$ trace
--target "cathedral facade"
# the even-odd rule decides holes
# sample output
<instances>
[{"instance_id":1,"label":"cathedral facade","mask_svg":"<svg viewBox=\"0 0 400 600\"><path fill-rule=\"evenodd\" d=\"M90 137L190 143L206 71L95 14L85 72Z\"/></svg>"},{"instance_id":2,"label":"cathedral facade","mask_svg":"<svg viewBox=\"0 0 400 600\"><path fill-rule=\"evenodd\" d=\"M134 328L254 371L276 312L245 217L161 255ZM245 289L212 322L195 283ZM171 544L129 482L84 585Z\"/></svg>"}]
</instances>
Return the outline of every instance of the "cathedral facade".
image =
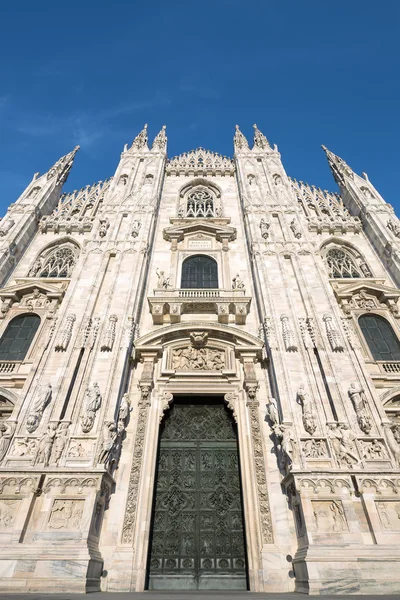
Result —
<instances>
[{"instance_id":1,"label":"cathedral facade","mask_svg":"<svg viewBox=\"0 0 400 600\"><path fill-rule=\"evenodd\" d=\"M62 191L78 149L61 158L45 175L37 174L0 222L0 588L4 591L114 591L228 589L260 592L349 593L400 593L400 344L399 340L400 222L365 174L359 176L340 158L324 147L339 193L327 192L287 176L277 146L272 146L255 125L253 145L236 126L233 159L200 148L168 159L165 126L149 145L146 126L123 151L114 177L70 193Z\"/></svg>"}]
</instances>

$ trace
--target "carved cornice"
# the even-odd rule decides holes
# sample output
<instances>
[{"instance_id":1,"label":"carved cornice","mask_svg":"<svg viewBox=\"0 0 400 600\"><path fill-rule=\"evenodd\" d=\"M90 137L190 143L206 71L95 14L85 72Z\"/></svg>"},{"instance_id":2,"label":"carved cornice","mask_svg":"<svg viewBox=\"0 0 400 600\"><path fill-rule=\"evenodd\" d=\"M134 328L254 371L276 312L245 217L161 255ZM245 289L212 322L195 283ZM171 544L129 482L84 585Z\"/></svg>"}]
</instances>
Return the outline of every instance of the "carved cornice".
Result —
<instances>
[{"instance_id":1,"label":"carved cornice","mask_svg":"<svg viewBox=\"0 0 400 600\"><path fill-rule=\"evenodd\" d=\"M233 175L235 171L235 166L233 160L229 158L202 148L198 148L174 157L167 161L166 166L166 175L177 175L184 174L201 175L212 174Z\"/></svg>"},{"instance_id":2,"label":"carved cornice","mask_svg":"<svg viewBox=\"0 0 400 600\"><path fill-rule=\"evenodd\" d=\"M219 241L223 242L224 240L231 241L235 240L237 231L236 228L227 226L231 219L214 218L206 219L187 219L171 219L173 226L163 229L163 236L166 241L182 241L186 235L191 233L204 232L214 237Z\"/></svg>"}]
</instances>

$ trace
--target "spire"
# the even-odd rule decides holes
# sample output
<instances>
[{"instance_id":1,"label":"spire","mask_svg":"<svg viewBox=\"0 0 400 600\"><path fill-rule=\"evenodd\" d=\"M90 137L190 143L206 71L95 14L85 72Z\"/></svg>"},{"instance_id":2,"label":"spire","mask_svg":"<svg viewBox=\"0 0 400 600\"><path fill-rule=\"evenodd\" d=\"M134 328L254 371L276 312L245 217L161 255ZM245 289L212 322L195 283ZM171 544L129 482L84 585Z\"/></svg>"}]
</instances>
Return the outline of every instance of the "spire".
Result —
<instances>
[{"instance_id":1,"label":"spire","mask_svg":"<svg viewBox=\"0 0 400 600\"><path fill-rule=\"evenodd\" d=\"M62 157L56 162L52 168L50 168L47 174L47 178L48 180L53 177L56 177L56 186L64 183L68 177L70 171L72 167L75 156L77 152L80 148L79 144L71 152L66 155Z\"/></svg>"},{"instance_id":2,"label":"spire","mask_svg":"<svg viewBox=\"0 0 400 600\"><path fill-rule=\"evenodd\" d=\"M345 182L345 177L353 179L354 177L354 173L344 160L330 151L328 150L326 146L322 145L322 148L326 154L328 161L330 167L335 180L339 186L345 186L346 180Z\"/></svg>"},{"instance_id":3,"label":"spire","mask_svg":"<svg viewBox=\"0 0 400 600\"><path fill-rule=\"evenodd\" d=\"M166 132L165 134L166 129L166 125L163 125L163 126L161 130L154 139L152 149L157 149L162 151L166 149L167 139Z\"/></svg>"},{"instance_id":4,"label":"spire","mask_svg":"<svg viewBox=\"0 0 400 600\"><path fill-rule=\"evenodd\" d=\"M256 124L253 125L254 131L254 148L258 148L263 150L266 149L270 149L270 145L266 137L258 128Z\"/></svg>"},{"instance_id":5,"label":"spire","mask_svg":"<svg viewBox=\"0 0 400 600\"><path fill-rule=\"evenodd\" d=\"M236 129L234 137L234 146L236 150L247 149L249 149L248 141L244 135L240 130L238 125L235 126Z\"/></svg>"},{"instance_id":6,"label":"spire","mask_svg":"<svg viewBox=\"0 0 400 600\"><path fill-rule=\"evenodd\" d=\"M143 129L135 138L132 144L131 149L134 149L139 150L148 144L147 143L148 139L147 130L148 125L146 124L145 124Z\"/></svg>"}]
</instances>

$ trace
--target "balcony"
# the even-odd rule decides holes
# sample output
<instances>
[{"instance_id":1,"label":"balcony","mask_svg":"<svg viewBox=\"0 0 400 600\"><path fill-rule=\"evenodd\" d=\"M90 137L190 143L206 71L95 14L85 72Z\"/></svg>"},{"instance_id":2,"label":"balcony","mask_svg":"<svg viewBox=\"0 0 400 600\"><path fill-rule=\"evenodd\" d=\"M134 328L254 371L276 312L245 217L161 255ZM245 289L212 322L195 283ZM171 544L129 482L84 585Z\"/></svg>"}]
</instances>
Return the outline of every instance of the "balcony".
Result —
<instances>
[{"instance_id":1,"label":"balcony","mask_svg":"<svg viewBox=\"0 0 400 600\"><path fill-rule=\"evenodd\" d=\"M217 314L218 322L227 324L230 320L230 315L233 315L232 320L238 325L244 325L250 309L251 298L245 295L245 290L227 290L215 289L156 289L153 291L154 295L148 298L149 306L152 316L154 324L175 323L179 323L183 314Z\"/></svg>"}]
</instances>

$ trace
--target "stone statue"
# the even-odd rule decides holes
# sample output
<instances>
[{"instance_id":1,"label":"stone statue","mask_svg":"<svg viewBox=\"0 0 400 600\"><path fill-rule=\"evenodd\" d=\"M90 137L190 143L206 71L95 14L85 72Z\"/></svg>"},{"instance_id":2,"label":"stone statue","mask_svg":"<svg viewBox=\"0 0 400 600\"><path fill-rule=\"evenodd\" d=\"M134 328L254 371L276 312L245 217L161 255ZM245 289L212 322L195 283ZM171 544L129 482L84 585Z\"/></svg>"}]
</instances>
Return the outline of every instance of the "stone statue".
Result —
<instances>
[{"instance_id":1,"label":"stone statue","mask_svg":"<svg viewBox=\"0 0 400 600\"><path fill-rule=\"evenodd\" d=\"M44 468L49 465L50 458L52 451L54 440L56 435L57 423L50 423L46 432L45 431L39 441L37 454L35 464L43 463Z\"/></svg>"},{"instance_id":2,"label":"stone statue","mask_svg":"<svg viewBox=\"0 0 400 600\"><path fill-rule=\"evenodd\" d=\"M63 422L59 424L56 432L53 447L53 457L54 455L53 461L57 466L60 459L63 451L66 445L68 432L69 424L68 422Z\"/></svg>"},{"instance_id":3,"label":"stone statue","mask_svg":"<svg viewBox=\"0 0 400 600\"><path fill-rule=\"evenodd\" d=\"M292 231L296 239L298 239L302 237L302 233L297 222L293 219L290 224L290 228Z\"/></svg>"},{"instance_id":4,"label":"stone statue","mask_svg":"<svg viewBox=\"0 0 400 600\"><path fill-rule=\"evenodd\" d=\"M284 470L290 471L294 464L298 463L298 453L297 444L293 430L290 426L276 424L273 428L275 436L278 440L278 449L280 452L279 461L280 467Z\"/></svg>"},{"instance_id":5,"label":"stone statue","mask_svg":"<svg viewBox=\"0 0 400 600\"><path fill-rule=\"evenodd\" d=\"M129 414L130 410L130 401L128 393L125 393L122 397L120 407L118 413L118 421L122 421L125 424Z\"/></svg>"},{"instance_id":6,"label":"stone statue","mask_svg":"<svg viewBox=\"0 0 400 600\"><path fill-rule=\"evenodd\" d=\"M81 424L82 430L86 433L92 429L97 411L101 407L102 398L97 382L96 382L87 388L85 395L85 402L84 411L81 417Z\"/></svg>"},{"instance_id":7,"label":"stone statue","mask_svg":"<svg viewBox=\"0 0 400 600\"><path fill-rule=\"evenodd\" d=\"M26 427L27 431L31 433L36 430L39 424L45 409L51 400L52 394L52 387L49 382L47 385L40 388L34 401L31 409L27 418Z\"/></svg>"},{"instance_id":8,"label":"stone statue","mask_svg":"<svg viewBox=\"0 0 400 600\"><path fill-rule=\"evenodd\" d=\"M347 466L352 467L360 462L358 457L354 450L355 450L355 444L354 444L356 437L350 429L348 425L340 425L335 423L328 426L328 435L331 440L333 449L340 466Z\"/></svg>"},{"instance_id":9,"label":"stone statue","mask_svg":"<svg viewBox=\"0 0 400 600\"><path fill-rule=\"evenodd\" d=\"M269 402L270 403L266 405L267 409L267 413L272 424L272 425L276 425L279 424L279 415L276 398L272 397L271 397Z\"/></svg>"},{"instance_id":10,"label":"stone statue","mask_svg":"<svg viewBox=\"0 0 400 600\"><path fill-rule=\"evenodd\" d=\"M366 402L364 390L360 386L355 383L351 383L348 390L348 394L352 402L354 409L356 413L358 423L360 428L364 433L368 434L372 428L371 420L367 412L366 406Z\"/></svg>"},{"instance_id":11,"label":"stone statue","mask_svg":"<svg viewBox=\"0 0 400 600\"><path fill-rule=\"evenodd\" d=\"M316 430L317 426L315 415L315 411L314 404L311 397L309 393L305 391L304 384L301 384L297 392L297 400L302 407L304 429L312 436Z\"/></svg>"},{"instance_id":12,"label":"stone statue","mask_svg":"<svg viewBox=\"0 0 400 600\"><path fill-rule=\"evenodd\" d=\"M138 235L141 227L141 223L139 220L135 219L132 225L131 234L132 237L136 238Z\"/></svg>"},{"instance_id":13,"label":"stone statue","mask_svg":"<svg viewBox=\"0 0 400 600\"><path fill-rule=\"evenodd\" d=\"M388 223L387 224L388 229L392 232L395 237L399 238L400 236L400 224L392 219L389 219Z\"/></svg>"},{"instance_id":14,"label":"stone statue","mask_svg":"<svg viewBox=\"0 0 400 600\"><path fill-rule=\"evenodd\" d=\"M395 458L395 461L398 467L400 467L400 445L395 436L394 431L395 427L398 427L394 424L384 424L384 431L387 439L388 445L393 454Z\"/></svg>"},{"instance_id":15,"label":"stone statue","mask_svg":"<svg viewBox=\"0 0 400 600\"><path fill-rule=\"evenodd\" d=\"M157 268L156 270L157 278L157 288L160 289L168 289L169 285L169 278L164 277L166 276L164 271Z\"/></svg>"},{"instance_id":16,"label":"stone statue","mask_svg":"<svg viewBox=\"0 0 400 600\"><path fill-rule=\"evenodd\" d=\"M239 276L239 274L238 274L233 278L232 283L232 289L235 290L241 290L245 288L245 287L244 283Z\"/></svg>"},{"instance_id":17,"label":"stone statue","mask_svg":"<svg viewBox=\"0 0 400 600\"><path fill-rule=\"evenodd\" d=\"M38 259L36 259L31 268L28 274L28 277L37 277L41 271L42 269L42 261L39 257Z\"/></svg>"},{"instance_id":18,"label":"stone statue","mask_svg":"<svg viewBox=\"0 0 400 600\"><path fill-rule=\"evenodd\" d=\"M118 435L117 426L114 422L110 421L106 421L104 429L104 436L101 449L99 454L98 463L106 465L112 461L112 456L115 446Z\"/></svg>"},{"instance_id":19,"label":"stone statue","mask_svg":"<svg viewBox=\"0 0 400 600\"><path fill-rule=\"evenodd\" d=\"M269 236L269 231L271 224L269 220L265 218L262 218L259 225L261 233L262 238L266 240Z\"/></svg>"},{"instance_id":20,"label":"stone statue","mask_svg":"<svg viewBox=\"0 0 400 600\"><path fill-rule=\"evenodd\" d=\"M105 217L99 219L100 223L99 232L99 236L103 238L104 237L106 236L107 232L107 231L110 226L109 220Z\"/></svg>"},{"instance_id":21,"label":"stone statue","mask_svg":"<svg viewBox=\"0 0 400 600\"><path fill-rule=\"evenodd\" d=\"M5 456L9 447L12 438L16 429L17 421L7 421L0 423L0 464Z\"/></svg>"}]
</instances>

